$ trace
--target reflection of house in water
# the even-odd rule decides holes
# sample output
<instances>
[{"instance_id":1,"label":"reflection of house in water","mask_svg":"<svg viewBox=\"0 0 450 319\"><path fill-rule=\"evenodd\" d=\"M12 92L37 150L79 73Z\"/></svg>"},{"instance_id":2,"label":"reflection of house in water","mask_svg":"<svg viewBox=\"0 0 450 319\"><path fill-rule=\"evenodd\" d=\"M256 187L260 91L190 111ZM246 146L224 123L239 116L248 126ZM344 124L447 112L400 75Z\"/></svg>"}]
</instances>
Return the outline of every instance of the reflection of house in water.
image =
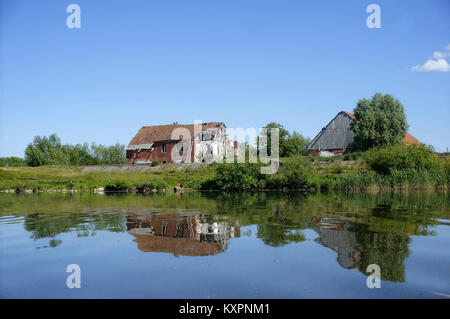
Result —
<instances>
[{"instance_id":1,"label":"reflection of house in water","mask_svg":"<svg viewBox=\"0 0 450 319\"><path fill-rule=\"evenodd\" d=\"M197 214L154 214L150 215L136 214L127 214L127 231L136 238L133 240L137 243L138 249L144 252L163 252L172 253L176 256L180 255L191 256L197 256L214 255L225 251L227 247L227 242L229 238L240 237L240 227L234 227L228 222L210 222L209 216Z\"/></svg>"},{"instance_id":2,"label":"reflection of house in water","mask_svg":"<svg viewBox=\"0 0 450 319\"><path fill-rule=\"evenodd\" d=\"M357 247L358 245L355 231L350 223L346 221L341 221L328 218L316 218L313 222L312 229L320 236L314 240L320 244L337 252L338 256L337 261L343 268L352 269L359 268L360 257L360 253Z\"/></svg>"}]
</instances>

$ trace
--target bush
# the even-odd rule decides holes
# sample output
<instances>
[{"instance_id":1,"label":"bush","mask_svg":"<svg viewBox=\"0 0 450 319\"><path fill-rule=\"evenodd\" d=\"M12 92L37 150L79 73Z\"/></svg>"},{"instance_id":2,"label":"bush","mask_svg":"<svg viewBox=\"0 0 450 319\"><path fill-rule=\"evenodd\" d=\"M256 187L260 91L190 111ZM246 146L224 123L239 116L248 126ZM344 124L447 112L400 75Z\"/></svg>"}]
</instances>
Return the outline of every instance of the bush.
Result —
<instances>
[{"instance_id":1,"label":"bush","mask_svg":"<svg viewBox=\"0 0 450 319\"><path fill-rule=\"evenodd\" d=\"M154 167L159 165L159 163L155 161L154 160L151 164L151 167Z\"/></svg>"},{"instance_id":2,"label":"bush","mask_svg":"<svg viewBox=\"0 0 450 319\"><path fill-rule=\"evenodd\" d=\"M437 155L431 151L425 146L421 144L415 144L408 146L401 144L396 144L372 149L366 152L365 158L367 163L371 169L381 174L390 174L394 170L412 169L419 170L429 170L438 169L442 166L442 162Z\"/></svg>"},{"instance_id":3,"label":"bush","mask_svg":"<svg viewBox=\"0 0 450 319\"><path fill-rule=\"evenodd\" d=\"M354 171L356 172L351 172L344 175L339 178L336 183L335 188L345 190L363 190L375 185L380 186L380 179L378 174L372 171Z\"/></svg>"},{"instance_id":4,"label":"bush","mask_svg":"<svg viewBox=\"0 0 450 319\"><path fill-rule=\"evenodd\" d=\"M335 174L341 174L343 171L344 170L342 166L341 166L337 163L331 168L331 172Z\"/></svg>"},{"instance_id":5,"label":"bush","mask_svg":"<svg viewBox=\"0 0 450 319\"><path fill-rule=\"evenodd\" d=\"M194 188L204 190L218 190L218 187L216 183L216 179L213 177L205 179L195 179L187 183L187 187L192 188Z\"/></svg>"},{"instance_id":6,"label":"bush","mask_svg":"<svg viewBox=\"0 0 450 319\"><path fill-rule=\"evenodd\" d=\"M160 190L168 188L168 186L165 182L161 181L157 182L150 182L140 183L135 185L137 191L140 192L145 192L155 190L153 189Z\"/></svg>"},{"instance_id":7,"label":"bush","mask_svg":"<svg viewBox=\"0 0 450 319\"><path fill-rule=\"evenodd\" d=\"M267 177L266 186L267 189L278 190L283 189L284 185L285 185L285 181L284 177L278 174L272 174Z\"/></svg>"},{"instance_id":8,"label":"bush","mask_svg":"<svg viewBox=\"0 0 450 319\"><path fill-rule=\"evenodd\" d=\"M308 179L311 175L315 173L315 168L311 161L308 157L300 156L293 156L285 160L279 170L279 174L284 178L285 182L285 186L292 189L296 189L304 187L307 185Z\"/></svg>"},{"instance_id":9,"label":"bush","mask_svg":"<svg viewBox=\"0 0 450 319\"><path fill-rule=\"evenodd\" d=\"M227 191L242 190L246 190L258 188L258 181L264 178L260 172L260 165L256 164L248 164L235 163L231 164L221 164L216 166L215 171L215 183L218 189Z\"/></svg>"},{"instance_id":10,"label":"bush","mask_svg":"<svg viewBox=\"0 0 450 319\"><path fill-rule=\"evenodd\" d=\"M127 191L131 186L127 181L119 179L109 179L108 181L107 179L104 189L108 192L120 192Z\"/></svg>"}]
</instances>

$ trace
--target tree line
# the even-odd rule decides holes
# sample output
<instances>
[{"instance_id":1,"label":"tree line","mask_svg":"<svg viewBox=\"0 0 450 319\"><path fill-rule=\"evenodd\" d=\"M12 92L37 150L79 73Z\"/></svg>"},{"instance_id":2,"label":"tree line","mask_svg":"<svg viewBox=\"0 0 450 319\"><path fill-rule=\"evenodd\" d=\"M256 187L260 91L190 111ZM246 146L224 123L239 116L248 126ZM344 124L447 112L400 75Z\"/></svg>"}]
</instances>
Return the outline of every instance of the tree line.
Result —
<instances>
[{"instance_id":1,"label":"tree line","mask_svg":"<svg viewBox=\"0 0 450 319\"><path fill-rule=\"evenodd\" d=\"M356 118L351 127L355 134L355 143L357 150L365 151L375 148L388 146L401 145L408 127L404 108L400 101L388 94L377 93L370 99L360 99L353 111ZM36 136L33 141L26 147L24 159L13 157L0 158L0 166L14 166L71 165L125 164L126 160L125 146L120 144L108 146L87 143L74 145L62 144L60 139L55 133L47 137ZM280 124L275 122L270 122L265 127L267 131L267 137L257 137L257 146L266 148L269 156L271 152L271 128L279 128L279 156L283 158L308 154L307 146L311 140L294 131L291 133ZM251 146L245 142L247 153ZM426 147L433 151L431 146Z\"/></svg>"},{"instance_id":2,"label":"tree line","mask_svg":"<svg viewBox=\"0 0 450 319\"><path fill-rule=\"evenodd\" d=\"M125 150L125 146L118 143L114 145L107 146L93 143L88 143L72 145L68 144L62 144L61 140L55 133L47 137L36 136L32 143L28 144L25 150L25 155L24 159L14 157L0 158L0 166L4 167L25 166L63 165L71 165L75 166L88 165L99 165L122 164L126 163Z\"/></svg>"}]
</instances>

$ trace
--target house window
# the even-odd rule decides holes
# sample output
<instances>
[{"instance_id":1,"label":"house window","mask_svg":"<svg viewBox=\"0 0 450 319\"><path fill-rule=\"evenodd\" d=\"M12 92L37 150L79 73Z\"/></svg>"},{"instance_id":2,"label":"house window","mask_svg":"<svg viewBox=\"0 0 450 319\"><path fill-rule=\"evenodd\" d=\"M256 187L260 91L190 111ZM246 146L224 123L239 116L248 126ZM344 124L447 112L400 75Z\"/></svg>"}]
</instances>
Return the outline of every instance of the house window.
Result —
<instances>
[{"instance_id":1,"label":"house window","mask_svg":"<svg viewBox=\"0 0 450 319\"><path fill-rule=\"evenodd\" d=\"M162 153L166 153L167 149L166 151L166 144L162 144Z\"/></svg>"},{"instance_id":2,"label":"house window","mask_svg":"<svg viewBox=\"0 0 450 319\"><path fill-rule=\"evenodd\" d=\"M176 237L183 237L184 232L184 228L182 223L180 223L176 225Z\"/></svg>"}]
</instances>

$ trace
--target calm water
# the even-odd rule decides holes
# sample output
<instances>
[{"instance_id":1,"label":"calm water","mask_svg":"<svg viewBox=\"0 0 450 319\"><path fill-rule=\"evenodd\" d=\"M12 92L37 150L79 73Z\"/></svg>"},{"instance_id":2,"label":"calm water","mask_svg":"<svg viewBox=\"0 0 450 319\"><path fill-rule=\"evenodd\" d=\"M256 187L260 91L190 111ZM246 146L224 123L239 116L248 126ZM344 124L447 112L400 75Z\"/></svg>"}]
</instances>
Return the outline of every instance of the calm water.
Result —
<instances>
[{"instance_id":1,"label":"calm water","mask_svg":"<svg viewBox=\"0 0 450 319\"><path fill-rule=\"evenodd\" d=\"M126 195L57 194L24 195L0 194L0 296L6 298L271 298L450 298L450 200L448 194L342 194L326 195L240 194L194 193L178 196L174 194ZM66 285L68 264L78 264L81 270L81 288L68 289ZM366 269L369 264L379 264L381 272L381 288L368 289Z\"/></svg>"}]
</instances>

